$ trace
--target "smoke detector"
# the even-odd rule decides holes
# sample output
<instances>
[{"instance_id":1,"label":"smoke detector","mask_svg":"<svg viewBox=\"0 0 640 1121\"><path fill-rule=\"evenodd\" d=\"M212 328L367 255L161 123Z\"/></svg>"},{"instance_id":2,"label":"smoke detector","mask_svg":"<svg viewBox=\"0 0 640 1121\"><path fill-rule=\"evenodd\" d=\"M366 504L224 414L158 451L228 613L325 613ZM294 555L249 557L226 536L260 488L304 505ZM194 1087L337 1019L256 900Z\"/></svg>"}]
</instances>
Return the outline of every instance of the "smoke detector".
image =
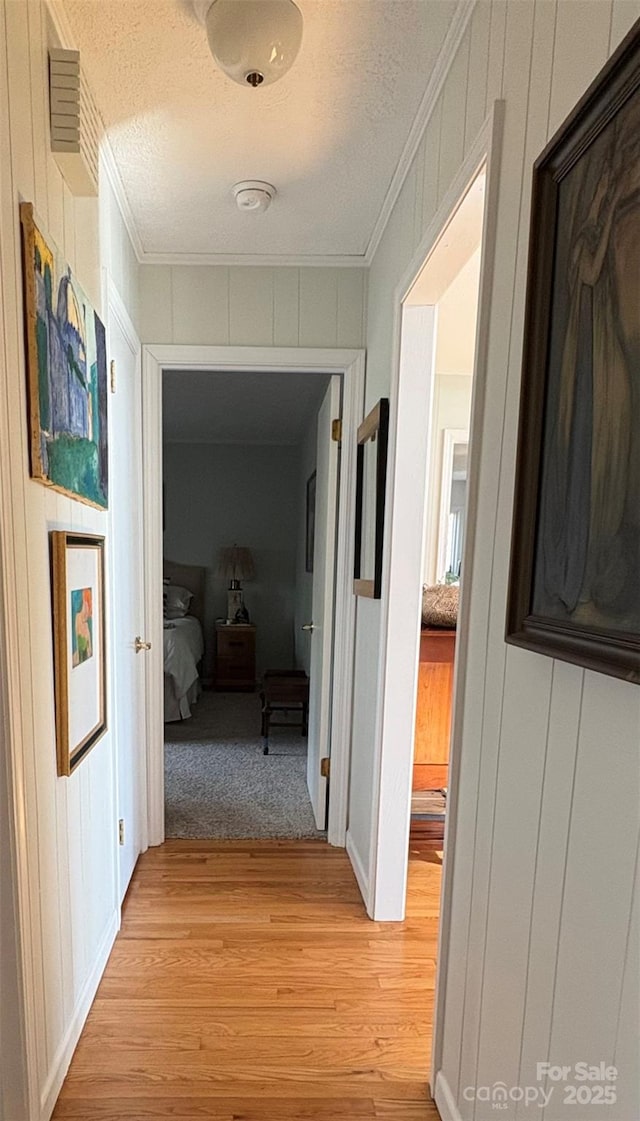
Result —
<instances>
[{"instance_id":1,"label":"smoke detector","mask_svg":"<svg viewBox=\"0 0 640 1121\"><path fill-rule=\"evenodd\" d=\"M238 210L248 212L266 212L276 194L276 188L267 182L259 181L243 181L236 184L233 188L233 193Z\"/></svg>"}]
</instances>

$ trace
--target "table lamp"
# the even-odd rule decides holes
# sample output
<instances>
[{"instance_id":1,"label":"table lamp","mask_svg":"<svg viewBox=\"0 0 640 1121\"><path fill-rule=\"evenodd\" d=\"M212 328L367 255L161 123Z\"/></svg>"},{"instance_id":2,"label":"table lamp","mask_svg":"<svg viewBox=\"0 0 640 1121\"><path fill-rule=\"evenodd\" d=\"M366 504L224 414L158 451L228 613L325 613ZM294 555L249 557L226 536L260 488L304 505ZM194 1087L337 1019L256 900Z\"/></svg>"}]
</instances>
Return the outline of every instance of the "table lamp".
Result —
<instances>
[{"instance_id":1,"label":"table lamp","mask_svg":"<svg viewBox=\"0 0 640 1121\"><path fill-rule=\"evenodd\" d=\"M229 581L227 595L227 622L248 622L248 614L244 605L242 583L254 579L255 575L255 568L250 548L235 545L219 549L218 575Z\"/></svg>"}]
</instances>

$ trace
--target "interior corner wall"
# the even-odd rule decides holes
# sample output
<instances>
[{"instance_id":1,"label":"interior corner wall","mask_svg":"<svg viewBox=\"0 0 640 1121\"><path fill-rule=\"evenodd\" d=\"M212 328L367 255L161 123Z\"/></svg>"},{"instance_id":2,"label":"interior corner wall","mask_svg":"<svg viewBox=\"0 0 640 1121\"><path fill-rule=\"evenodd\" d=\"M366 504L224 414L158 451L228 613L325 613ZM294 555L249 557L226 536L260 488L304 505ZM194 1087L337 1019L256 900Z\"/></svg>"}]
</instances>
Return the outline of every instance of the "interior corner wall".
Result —
<instances>
[{"instance_id":1,"label":"interior corner wall","mask_svg":"<svg viewBox=\"0 0 640 1121\"><path fill-rule=\"evenodd\" d=\"M22 780L27 898L21 901L21 917L29 940L23 951L29 966L33 1018L26 1037L33 1040L30 1083L34 1090L28 1121L49 1117L119 922L116 882L115 744L108 730L70 779L56 777L49 559L49 531L56 528L108 534L108 515L29 480L18 202L32 200L44 229L58 245L99 312L104 312L101 287L106 269L135 321L137 317L138 268L109 186L101 175L100 198L74 199L48 150L48 17L45 3L0 0L0 161L0 277L2 288L2 358L6 373L0 397L0 439L9 451L10 471L0 482L2 573L16 569L16 586L1 588L6 612L21 611L19 648L10 650L13 717L19 733L12 744L12 762ZM118 454L118 432L110 431L111 454ZM27 1121L26 1117L11 1116L11 1121Z\"/></svg>"},{"instance_id":2,"label":"interior corner wall","mask_svg":"<svg viewBox=\"0 0 640 1121\"><path fill-rule=\"evenodd\" d=\"M512 647L504 642L533 162L640 12L638 0L520 0L478 0L369 273L366 409L389 390L393 355L394 293L496 98L505 99L505 120L500 176L485 406L480 454L480 487L464 721L448 967L444 978L443 1046L437 1058L439 1098L450 1121L486 1121L496 1113L464 1091L501 1080L509 1087L537 1085L536 1062L604 1061L618 1066L617 1106L589 1104L590 1121L640 1116L638 1052L638 893L635 884L639 823L640 690L636 686ZM351 844L362 867L368 868L373 834L373 751L381 626L379 602L358 601L354 727L349 824ZM545 1121L564 1117L563 1094L557 1085ZM500 1116L512 1121L517 1105L511 1100Z\"/></svg>"},{"instance_id":3,"label":"interior corner wall","mask_svg":"<svg viewBox=\"0 0 640 1121\"><path fill-rule=\"evenodd\" d=\"M255 579L244 584L244 600L256 629L256 667L259 678L265 669L290 666L293 660L297 530L297 476L299 449L291 446L165 443L164 447L165 517L164 547L166 557L174 562L204 566L207 571L205 619L205 680L214 676L214 636L216 619L227 616L227 582L217 574L219 549L236 543L251 548L256 570Z\"/></svg>"},{"instance_id":4,"label":"interior corner wall","mask_svg":"<svg viewBox=\"0 0 640 1121\"><path fill-rule=\"evenodd\" d=\"M297 481L297 529L296 588L294 618L294 630L295 660L296 668L303 669L310 675L311 649L311 637L309 633L302 630L303 625L312 621L313 595L313 573L307 571L306 565L307 543L307 482L316 469L317 455L317 413L309 426L299 449Z\"/></svg>"}]
</instances>

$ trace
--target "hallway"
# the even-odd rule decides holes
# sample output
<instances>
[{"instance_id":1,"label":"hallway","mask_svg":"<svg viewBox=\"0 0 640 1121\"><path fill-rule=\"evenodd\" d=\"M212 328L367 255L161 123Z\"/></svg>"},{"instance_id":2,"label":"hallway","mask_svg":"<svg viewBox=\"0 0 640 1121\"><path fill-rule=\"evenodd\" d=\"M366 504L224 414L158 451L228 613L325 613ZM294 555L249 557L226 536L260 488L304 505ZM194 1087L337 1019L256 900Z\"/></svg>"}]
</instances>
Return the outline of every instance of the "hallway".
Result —
<instances>
[{"instance_id":1,"label":"hallway","mask_svg":"<svg viewBox=\"0 0 640 1121\"><path fill-rule=\"evenodd\" d=\"M54 1113L54 1121L170 1121L209 1118L219 1121L341 1121L376 1118L433 1121L439 1116L428 1100L426 1084L430 1050L441 869L436 855L419 847L411 854L407 921L402 924L371 923L366 917L345 851L314 841L256 842L171 841L141 856L124 906L122 926Z\"/></svg>"}]
</instances>

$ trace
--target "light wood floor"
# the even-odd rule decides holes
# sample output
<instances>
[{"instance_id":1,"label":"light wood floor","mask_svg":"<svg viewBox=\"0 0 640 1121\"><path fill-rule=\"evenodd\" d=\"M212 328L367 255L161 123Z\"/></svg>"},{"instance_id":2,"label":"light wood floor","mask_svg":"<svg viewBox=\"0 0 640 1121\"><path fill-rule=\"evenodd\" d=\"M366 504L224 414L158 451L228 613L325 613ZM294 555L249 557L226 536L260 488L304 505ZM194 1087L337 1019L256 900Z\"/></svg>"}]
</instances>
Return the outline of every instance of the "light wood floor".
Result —
<instances>
[{"instance_id":1,"label":"light wood floor","mask_svg":"<svg viewBox=\"0 0 640 1121\"><path fill-rule=\"evenodd\" d=\"M416 847L411 860L408 917L404 924L374 924L366 917L346 853L319 842L247 842L171 841L141 857L126 901L122 926L54 1114L55 1121L196 1121L205 1117L219 1121L339 1121L372 1119L432 1121L438 1117L427 1090L441 868L436 855Z\"/></svg>"}]
</instances>

